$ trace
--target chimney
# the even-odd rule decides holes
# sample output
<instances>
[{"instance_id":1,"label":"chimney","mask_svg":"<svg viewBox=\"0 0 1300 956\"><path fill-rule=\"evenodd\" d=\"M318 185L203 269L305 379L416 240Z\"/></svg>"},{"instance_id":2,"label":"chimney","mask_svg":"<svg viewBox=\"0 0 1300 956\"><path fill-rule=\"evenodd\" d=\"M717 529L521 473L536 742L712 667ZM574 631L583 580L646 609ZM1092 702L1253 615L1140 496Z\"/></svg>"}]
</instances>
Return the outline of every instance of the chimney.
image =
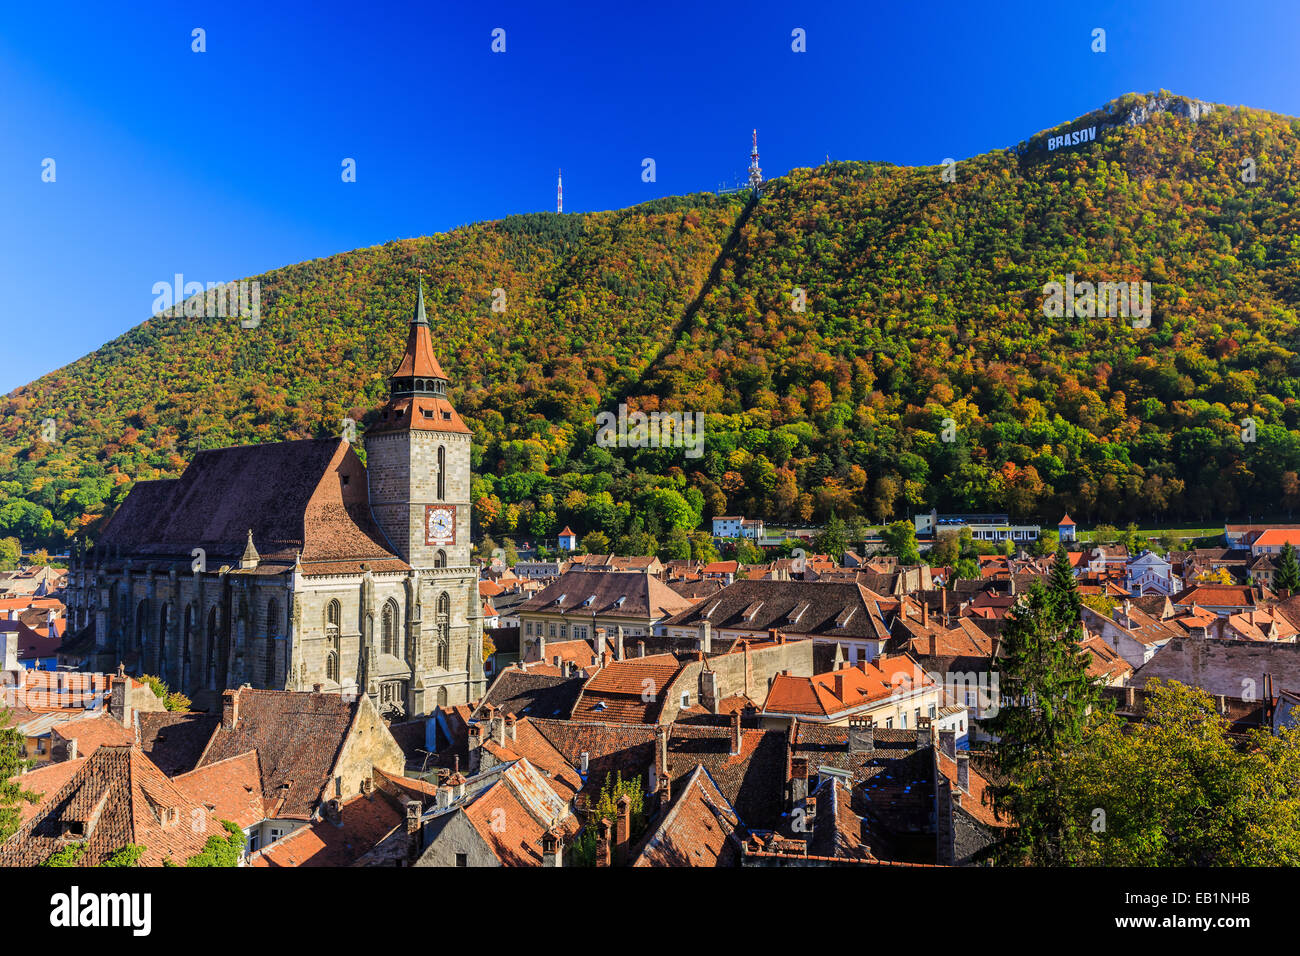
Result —
<instances>
[{"instance_id":1,"label":"chimney","mask_svg":"<svg viewBox=\"0 0 1300 956\"><path fill-rule=\"evenodd\" d=\"M956 739L957 731L950 729L939 730L938 737L941 751L946 755L952 759L956 759Z\"/></svg>"},{"instance_id":2,"label":"chimney","mask_svg":"<svg viewBox=\"0 0 1300 956\"><path fill-rule=\"evenodd\" d=\"M710 622L706 620L701 622L698 627L698 634L699 650L706 655L711 654L711 643L712 639L711 626Z\"/></svg>"},{"instance_id":3,"label":"chimney","mask_svg":"<svg viewBox=\"0 0 1300 956\"><path fill-rule=\"evenodd\" d=\"M406 815L406 830L407 834L414 834L419 832L421 820L421 803L417 800L408 800L405 805Z\"/></svg>"},{"instance_id":4,"label":"chimney","mask_svg":"<svg viewBox=\"0 0 1300 956\"><path fill-rule=\"evenodd\" d=\"M74 760L78 758L78 742L76 737L67 740L66 751L67 760Z\"/></svg>"},{"instance_id":5,"label":"chimney","mask_svg":"<svg viewBox=\"0 0 1300 956\"><path fill-rule=\"evenodd\" d=\"M933 731L931 718L923 716L917 720L917 738L916 745L919 749L933 744Z\"/></svg>"},{"instance_id":6,"label":"chimney","mask_svg":"<svg viewBox=\"0 0 1300 956\"><path fill-rule=\"evenodd\" d=\"M593 664L598 665L602 657L606 638L606 628L602 627L596 627L593 633L592 642L594 660Z\"/></svg>"},{"instance_id":7,"label":"chimney","mask_svg":"<svg viewBox=\"0 0 1300 956\"><path fill-rule=\"evenodd\" d=\"M334 826L341 827L342 825L341 802L336 797L325 802L323 810L325 819Z\"/></svg>"},{"instance_id":8,"label":"chimney","mask_svg":"<svg viewBox=\"0 0 1300 956\"><path fill-rule=\"evenodd\" d=\"M610 855L612 838L612 823L607 819L601 819L600 824L600 835L597 841L595 866L600 867L609 867L611 863Z\"/></svg>"},{"instance_id":9,"label":"chimney","mask_svg":"<svg viewBox=\"0 0 1300 956\"><path fill-rule=\"evenodd\" d=\"M957 778L957 785L960 790L967 793L970 793L969 776L969 754L965 751L961 751L956 754Z\"/></svg>"},{"instance_id":10,"label":"chimney","mask_svg":"<svg viewBox=\"0 0 1300 956\"><path fill-rule=\"evenodd\" d=\"M468 772L472 775L477 773L481 759L482 735L482 725L477 723L471 723L467 728L468 742Z\"/></svg>"},{"instance_id":11,"label":"chimney","mask_svg":"<svg viewBox=\"0 0 1300 956\"><path fill-rule=\"evenodd\" d=\"M15 672L23 669L18 661L18 636L16 632L2 632L0 636L0 665L0 670Z\"/></svg>"},{"instance_id":12,"label":"chimney","mask_svg":"<svg viewBox=\"0 0 1300 956\"><path fill-rule=\"evenodd\" d=\"M645 644L644 640L637 641L637 657L645 657Z\"/></svg>"},{"instance_id":13,"label":"chimney","mask_svg":"<svg viewBox=\"0 0 1300 956\"><path fill-rule=\"evenodd\" d=\"M457 803L464 797L465 785L465 779L463 775L456 773L449 778L448 783L450 787L452 800Z\"/></svg>"},{"instance_id":14,"label":"chimney","mask_svg":"<svg viewBox=\"0 0 1300 956\"><path fill-rule=\"evenodd\" d=\"M788 809L792 813L799 809L804 807L808 796L808 762L806 758L800 757L791 758L790 805Z\"/></svg>"},{"instance_id":15,"label":"chimney","mask_svg":"<svg viewBox=\"0 0 1300 956\"><path fill-rule=\"evenodd\" d=\"M874 752L874 725L872 717L861 717L859 718L850 718L848 738L849 750L851 754Z\"/></svg>"},{"instance_id":16,"label":"chimney","mask_svg":"<svg viewBox=\"0 0 1300 956\"><path fill-rule=\"evenodd\" d=\"M938 657L937 638L937 634L932 631L928 636L928 651L930 657Z\"/></svg>"},{"instance_id":17,"label":"chimney","mask_svg":"<svg viewBox=\"0 0 1300 956\"><path fill-rule=\"evenodd\" d=\"M626 866L630 841L630 797L625 793L618 799L616 807L615 840L615 863L619 866Z\"/></svg>"},{"instance_id":18,"label":"chimney","mask_svg":"<svg viewBox=\"0 0 1300 956\"><path fill-rule=\"evenodd\" d=\"M238 690L228 689L222 693L222 729L233 729L238 719Z\"/></svg>"},{"instance_id":19,"label":"chimney","mask_svg":"<svg viewBox=\"0 0 1300 956\"><path fill-rule=\"evenodd\" d=\"M437 809L445 809L451 805L451 789L447 786L439 786L435 792L435 805Z\"/></svg>"},{"instance_id":20,"label":"chimney","mask_svg":"<svg viewBox=\"0 0 1300 956\"><path fill-rule=\"evenodd\" d=\"M493 715L489 721L489 732L493 740L500 747L505 747L505 722L502 717Z\"/></svg>"},{"instance_id":21,"label":"chimney","mask_svg":"<svg viewBox=\"0 0 1300 956\"><path fill-rule=\"evenodd\" d=\"M513 743L516 739L516 716L512 713L505 716L505 739Z\"/></svg>"},{"instance_id":22,"label":"chimney","mask_svg":"<svg viewBox=\"0 0 1300 956\"><path fill-rule=\"evenodd\" d=\"M741 713L737 712L732 715L731 728L731 736L730 740L731 746L730 752L732 756L738 756L741 751L742 738L741 719Z\"/></svg>"},{"instance_id":23,"label":"chimney","mask_svg":"<svg viewBox=\"0 0 1300 956\"><path fill-rule=\"evenodd\" d=\"M669 728L665 726L658 726L656 730L655 759L657 769L661 777L666 777L668 773L668 740Z\"/></svg>"},{"instance_id":24,"label":"chimney","mask_svg":"<svg viewBox=\"0 0 1300 956\"><path fill-rule=\"evenodd\" d=\"M579 756L579 773L585 778L589 771L590 756L588 751L582 751Z\"/></svg>"},{"instance_id":25,"label":"chimney","mask_svg":"<svg viewBox=\"0 0 1300 956\"><path fill-rule=\"evenodd\" d=\"M836 671L833 675L833 693L842 703L845 699L844 686L844 674L840 671Z\"/></svg>"},{"instance_id":26,"label":"chimney","mask_svg":"<svg viewBox=\"0 0 1300 956\"><path fill-rule=\"evenodd\" d=\"M1131 601L1126 598L1123 602L1122 608L1123 618L1123 626L1127 628L1132 628L1132 620L1130 615L1131 611Z\"/></svg>"},{"instance_id":27,"label":"chimney","mask_svg":"<svg viewBox=\"0 0 1300 956\"><path fill-rule=\"evenodd\" d=\"M1225 631L1228 623L1228 618L1223 616L1219 616L1216 621L1217 638L1221 639L1225 639L1226 635Z\"/></svg>"},{"instance_id":28,"label":"chimney","mask_svg":"<svg viewBox=\"0 0 1300 956\"><path fill-rule=\"evenodd\" d=\"M718 714L718 703L717 672L702 668L699 679L699 701L711 714Z\"/></svg>"},{"instance_id":29,"label":"chimney","mask_svg":"<svg viewBox=\"0 0 1300 956\"><path fill-rule=\"evenodd\" d=\"M124 726L130 726L132 722L131 717L131 710L127 703L129 678L114 675L111 679L110 702L110 712L113 718Z\"/></svg>"},{"instance_id":30,"label":"chimney","mask_svg":"<svg viewBox=\"0 0 1300 956\"><path fill-rule=\"evenodd\" d=\"M536 639L535 646L538 661L546 661L546 637L541 633L542 629L540 623L537 629L539 632Z\"/></svg>"},{"instance_id":31,"label":"chimney","mask_svg":"<svg viewBox=\"0 0 1300 956\"><path fill-rule=\"evenodd\" d=\"M1124 705L1126 710L1131 713L1136 711L1136 703L1137 705L1136 692L1137 688L1133 686L1126 686L1123 688L1124 694Z\"/></svg>"},{"instance_id":32,"label":"chimney","mask_svg":"<svg viewBox=\"0 0 1300 956\"><path fill-rule=\"evenodd\" d=\"M313 692L319 694L323 692L323 683L313 683Z\"/></svg>"},{"instance_id":33,"label":"chimney","mask_svg":"<svg viewBox=\"0 0 1300 956\"><path fill-rule=\"evenodd\" d=\"M949 625L948 608L947 589L946 587L941 589L941 603L943 623L945 627Z\"/></svg>"},{"instance_id":34,"label":"chimney","mask_svg":"<svg viewBox=\"0 0 1300 956\"><path fill-rule=\"evenodd\" d=\"M921 606L921 622L923 627L928 627L929 625L928 601L922 595Z\"/></svg>"},{"instance_id":35,"label":"chimney","mask_svg":"<svg viewBox=\"0 0 1300 956\"><path fill-rule=\"evenodd\" d=\"M624 628L619 624L615 629L614 659L619 661L623 660L625 655L624 640Z\"/></svg>"},{"instance_id":36,"label":"chimney","mask_svg":"<svg viewBox=\"0 0 1300 956\"><path fill-rule=\"evenodd\" d=\"M562 862L561 841L555 830L549 830L542 836L542 845L543 867L562 867Z\"/></svg>"}]
</instances>

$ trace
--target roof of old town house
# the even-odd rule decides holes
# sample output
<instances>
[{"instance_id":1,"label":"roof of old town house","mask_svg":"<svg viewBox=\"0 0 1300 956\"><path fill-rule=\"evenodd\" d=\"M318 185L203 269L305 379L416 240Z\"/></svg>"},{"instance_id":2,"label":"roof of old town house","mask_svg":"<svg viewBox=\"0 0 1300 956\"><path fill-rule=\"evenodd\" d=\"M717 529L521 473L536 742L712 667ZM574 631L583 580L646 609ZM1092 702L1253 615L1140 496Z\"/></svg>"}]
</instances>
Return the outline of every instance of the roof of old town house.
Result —
<instances>
[{"instance_id":1,"label":"roof of old town house","mask_svg":"<svg viewBox=\"0 0 1300 956\"><path fill-rule=\"evenodd\" d=\"M19 784L22 789L37 794L40 798L35 804L20 800L18 807L21 823L25 823L42 811L46 800L63 787L86 761L86 756L73 759L44 764L11 779Z\"/></svg>"},{"instance_id":2,"label":"roof of old town house","mask_svg":"<svg viewBox=\"0 0 1300 956\"><path fill-rule=\"evenodd\" d=\"M77 864L94 866L131 843L146 847L138 863L142 866L160 866L166 858L180 864L202 851L209 835L221 829L205 807L185 789L171 781L134 746L103 746L88 757L63 786L45 800L36 815L5 843L0 845L0 866L35 866L72 842L82 842L86 848ZM203 821L204 826L194 827L195 821Z\"/></svg>"},{"instance_id":3,"label":"roof of old town house","mask_svg":"<svg viewBox=\"0 0 1300 956\"><path fill-rule=\"evenodd\" d=\"M405 814L396 805L397 801L382 792L362 794L340 803L338 825L328 819L317 820L296 830L252 855L248 865L255 867L343 867L352 865L398 826L404 826Z\"/></svg>"},{"instance_id":4,"label":"roof of old town house","mask_svg":"<svg viewBox=\"0 0 1300 956\"><path fill-rule=\"evenodd\" d=\"M685 785L696 766L703 766L729 803L749 826L770 827L777 825L784 807L784 787L787 741L787 731L774 729L741 728L739 752L733 754L735 726L704 726L674 723L669 731L667 741L667 761L674 794Z\"/></svg>"},{"instance_id":5,"label":"roof of old town house","mask_svg":"<svg viewBox=\"0 0 1300 956\"><path fill-rule=\"evenodd\" d=\"M475 716L481 716L489 706L503 713L513 713L519 716L563 719L568 716L582 691L584 680L579 677L569 678L526 670L512 666L502 670L492 684L475 712Z\"/></svg>"},{"instance_id":6,"label":"roof of old town house","mask_svg":"<svg viewBox=\"0 0 1300 956\"><path fill-rule=\"evenodd\" d=\"M280 573L292 566L299 551L304 571L356 570L361 562L376 570L405 570L409 567L388 548L370 513L365 467L343 439L312 439L198 452L180 478L137 483L111 520L97 546L126 556L149 555L190 558L193 549L203 549L210 570L220 563L235 564L246 549L250 527L261 560L258 568L232 574Z\"/></svg>"},{"instance_id":7,"label":"roof of old town house","mask_svg":"<svg viewBox=\"0 0 1300 956\"><path fill-rule=\"evenodd\" d=\"M856 583L759 580L738 580L718 593L661 622L665 626L696 626L707 620L714 629L765 631L776 629L788 633L832 637L882 639L884 635L872 621L873 610L884 597Z\"/></svg>"},{"instance_id":8,"label":"roof of old town house","mask_svg":"<svg viewBox=\"0 0 1300 956\"><path fill-rule=\"evenodd\" d=\"M794 714L813 719L835 716L885 700L907 689L933 684L932 679L911 659L901 655L894 657L882 657L873 662L863 662L807 678L777 673L773 679L763 707L764 713Z\"/></svg>"},{"instance_id":9,"label":"roof of old town house","mask_svg":"<svg viewBox=\"0 0 1300 956\"><path fill-rule=\"evenodd\" d=\"M231 692L238 695L237 718L230 729L219 725L198 764L200 768L256 749L260 763L262 795L268 800L268 816L308 819L318 805L361 706L360 698L350 701L340 695L244 688Z\"/></svg>"},{"instance_id":10,"label":"roof of old town house","mask_svg":"<svg viewBox=\"0 0 1300 956\"><path fill-rule=\"evenodd\" d=\"M735 865L739 850L736 834L744 829L741 819L702 765L696 765L668 811L643 839L641 846L631 865L638 867L672 866L722 867Z\"/></svg>"},{"instance_id":11,"label":"roof of old town house","mask_svg":"<svg viewBox=\"0 0 1300 956\"><path fill-rule=\"evenodd\" d=\"M199 801L211 809L212 815L216 820L229 820L244 829L266 819L266 807L260 784L260 770L257 752L251 751L240 755L212 763L172 778L173 783L187 790Z\"/></svg>"},{"instance_id":12,"label":"roof of old town house","mask_svg":"<svg viewBox=\"0 0 1300 956\"><path fill-rule=\"evenodd\" d=\"M131 745L136 742L133 727L124 725L108 713L102 711L93 715L62 723L53 728L53 732L66 741L76 740L78 756L89 756L101 746L116 746Z\"/></svg>"},{"instance_id":13,"label":"roof of old town house","mask_svg":"<svg viewBox=\"0 0 1300 956\"><path fill-rule=\"evenodd\" d=\"M657 654L611 662L596 673L586 683L572 713L572 719L628 724L646 724L655 722L662 707L664 690L682 667L673 654Z\"/></svg>"},{"instance_id":14,"label":"roof of old town house","mask_svg":"<svg viewBox=\"0 0 1300 956\"><path fill-rule=\"evenodd\" d=\"M691 602L674 591L657 578L644 573L612 571L603 573L569 571L560 576L535 595L518 606L518 613L560 613L589 616L596 615L659 619L688 608Z\"/></svg>"},{"instance_id":15,"label":"roof of old town house","mask_svg":"<svg viewBox=\"0 0 1300 956\"><path fill-rule=\"evenodd\" d=\"M961 797L961 808L981 823L987 826L1001 828L1011 825L1006 817L1000 817L994 812L990 782L972 766L968 766L968 791ZM957 761L948 755L940 748L936 748L939 773L956 789L958 777Z\"/></svg>"},{"instance_id":16,"label":"roof of old town house","mask_svg":"<svg viewBox=\"0 0 1300 956\"><path fill-rule=\"evenodd\" d=\"M155 712L136 712L139 744L144 754L170 777L191 771L196 767L220 723L220 714L159 711Z\"/></svg>"}]
</instances>

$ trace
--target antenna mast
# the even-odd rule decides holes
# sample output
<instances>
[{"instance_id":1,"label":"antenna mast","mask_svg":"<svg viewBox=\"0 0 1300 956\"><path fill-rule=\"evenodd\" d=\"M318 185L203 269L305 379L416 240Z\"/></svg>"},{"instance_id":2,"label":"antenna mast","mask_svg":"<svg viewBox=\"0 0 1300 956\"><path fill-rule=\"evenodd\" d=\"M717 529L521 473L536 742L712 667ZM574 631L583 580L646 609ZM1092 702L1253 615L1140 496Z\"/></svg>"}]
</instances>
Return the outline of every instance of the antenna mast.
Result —
<instances>
[{"instance_id":1,"label":"antenna mast","mask_svg":"<svg viewBox=\"0 0 1300 956\"><path fill-rule=\"evenodd\" d=\"M562 177L562 169L560 169L557 179L557 213L563 213L563 200Z\"/></svg>"},{"instance_id":2,"label":"antenna mast","mask_svg":"<svg viewBox=\"0 0 1300 956\"><path fill-rule=\"evenodd\" d=\"M757 189L761 184L763 180L762 171L759 165L759 154L757 144L757 132L755 128L753 132L752 149L748 174L749 184L751 188Z\"/></svg>"}]
</instances>

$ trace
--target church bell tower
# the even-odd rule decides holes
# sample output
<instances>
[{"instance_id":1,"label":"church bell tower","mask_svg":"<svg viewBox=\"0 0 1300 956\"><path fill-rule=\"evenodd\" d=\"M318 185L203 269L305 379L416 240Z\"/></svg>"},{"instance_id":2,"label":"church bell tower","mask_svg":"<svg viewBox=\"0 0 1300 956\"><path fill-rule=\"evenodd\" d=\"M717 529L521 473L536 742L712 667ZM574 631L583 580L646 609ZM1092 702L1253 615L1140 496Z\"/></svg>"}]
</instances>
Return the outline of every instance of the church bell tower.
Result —
<instances>
[{"instance_id":1,"label":"church bell tower","mask_svg":"<svg viewBox=\"0 0 1300 956\"><path fill-rule=\"evenodd\" d=\"M401 363L389 380L390 398L365 436L371 505L375 518L400 556L415 568L471 567L470 522L471 433L447 399L448 380L433 353L421 282L415 313L409 327L406 348Z\"/></svg>"}]
</instances>

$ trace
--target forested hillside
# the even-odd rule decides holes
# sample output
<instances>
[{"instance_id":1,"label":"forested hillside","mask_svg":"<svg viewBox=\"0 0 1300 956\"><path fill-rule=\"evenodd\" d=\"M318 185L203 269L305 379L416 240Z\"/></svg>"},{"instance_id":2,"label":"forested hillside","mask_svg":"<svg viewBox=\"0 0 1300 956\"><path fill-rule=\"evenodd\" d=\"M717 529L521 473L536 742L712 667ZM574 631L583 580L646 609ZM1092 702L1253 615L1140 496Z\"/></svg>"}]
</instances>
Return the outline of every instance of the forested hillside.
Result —
<instances>
[{"instance_id":1,"label":"forested hillside","mask_svg":"<svg viewBox=\"0 0 1300 956\"><path fill-rule=\"evenodd\" d=\"M452 399L475 432L477 526L497 536L599 531L624 552L689 552L686 534L715 514L744 513L792 523L858 515L882 521L924 508L1001 510L1053 522L1064 509L1080 521L1212 520L1241 513L1284 512L1300 502L1300 370L1296 306L1300 298L1300 120L1223 106L1194 122L1164 110L1028 164L1010 150L961 161L946 182L941 169L842 161L766 183L761 196L696 194L606 213L520 216L285 267L262 276L262 324L247 331L236 320L154 317L90 355L0 399L0 534L59 549L84 528L90 536L134 480L179 474L195 448L336 434L347 416L363 431L400 351L421 265L436 348L453 384ZM688 459L680 449L609 450L594 446L594 413L624 400L641 409L707 413L705 455ZM1087 281L1151 282L1151 327L1135 330L1127 318L1044 318L1043 285L1070 274ZM1117 116L1145 99L1128 96L1094 117ZM494 287L506 290L506 311L491 311ZM1242 418L1255 420L1255 441L1242 442ZM54 441L41 439L43 419L55 419ZM806 310L791 308L795 288L806 291ZM1245 157L1253 161L1254 181L1242 181Z\"/></svg>"}]
</instances>

